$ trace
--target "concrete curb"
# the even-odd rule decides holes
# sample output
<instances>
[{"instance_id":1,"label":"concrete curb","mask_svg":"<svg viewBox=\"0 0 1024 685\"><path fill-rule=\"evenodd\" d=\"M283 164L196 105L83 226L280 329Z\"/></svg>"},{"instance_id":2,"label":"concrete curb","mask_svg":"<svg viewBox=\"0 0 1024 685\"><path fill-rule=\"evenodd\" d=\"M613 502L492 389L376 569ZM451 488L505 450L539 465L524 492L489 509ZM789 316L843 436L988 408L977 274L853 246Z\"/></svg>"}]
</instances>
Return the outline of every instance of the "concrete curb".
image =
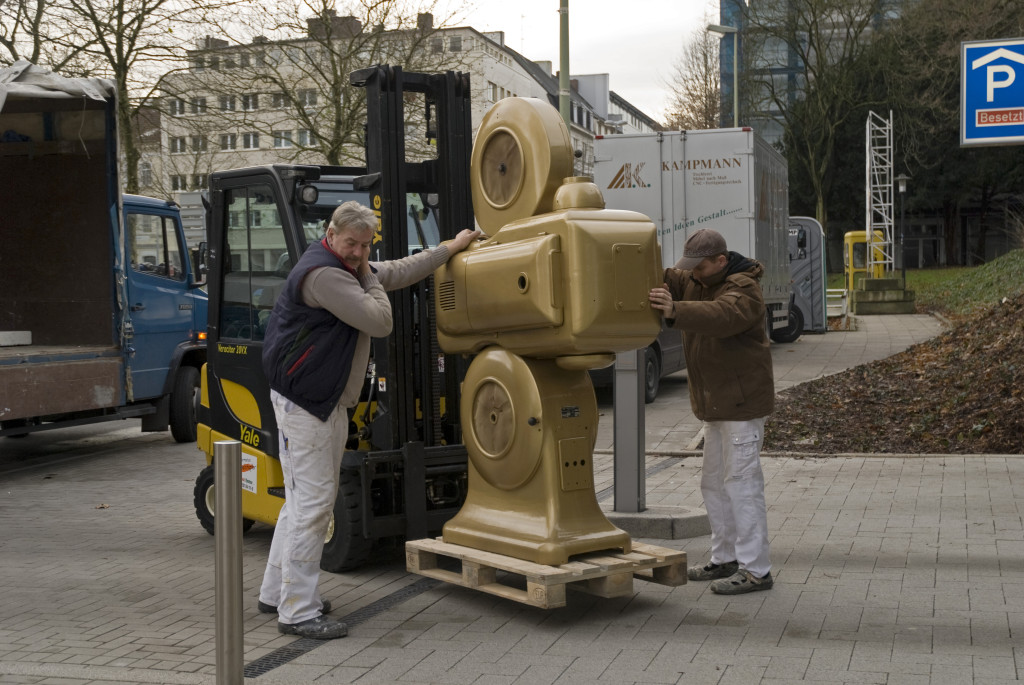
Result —
<instances>
[{"instance_id":1,"label":"concrete curb","mask_svg":"<svg viewBox=\"0 0 1024 685\"><path fill-rule=\"evenodd\" d=\"M762 451L760 457L765 458L819 459L842 458L864 458L868 459L899 458L907 459L934 458L1024 458L1024 453L1012 454L985 453L840 453L801 452L788 451ZM647 454L647 458L666 457L680 458L697 457L702 457L702 451L696 450L660 450L654 453ZM594 454L613 454L613 450L594 450Z\"/></svg>"},{"instance_id":2,"label":"concrete curb","mask_svg":"<svg viewBox=\"0 0 1024 685\"><path fill-rule=\"evenodd\" d=\"M604 512L609 521L635 538L674 540L685 539L711 534L710 524L706 512L703 508L683 506L672 507L654 506L642 512L620 512L612 511L609 506Z\"/></svg>"}]
</instances>

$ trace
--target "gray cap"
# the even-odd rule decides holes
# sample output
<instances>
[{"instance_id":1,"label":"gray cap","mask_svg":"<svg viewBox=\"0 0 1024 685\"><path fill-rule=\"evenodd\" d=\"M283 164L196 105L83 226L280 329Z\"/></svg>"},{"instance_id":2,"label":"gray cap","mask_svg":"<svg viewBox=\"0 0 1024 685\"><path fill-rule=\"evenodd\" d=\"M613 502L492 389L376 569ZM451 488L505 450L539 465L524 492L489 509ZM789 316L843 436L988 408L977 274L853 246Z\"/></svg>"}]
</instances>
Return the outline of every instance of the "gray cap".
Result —
<instances>
[{"instance_id":1,"label":"gray cap","mask_svg":"<svg viewBox=\"0 0 1024 685\"><path fill-rule=\"evenodd\" d=\"M683 256L675 265L676 269L691 270L699 264L704 258L727 253L728 251L725 240L722 235L712 229L700 229L691 235L685 243Z\"/></svg>"}]
</instances>

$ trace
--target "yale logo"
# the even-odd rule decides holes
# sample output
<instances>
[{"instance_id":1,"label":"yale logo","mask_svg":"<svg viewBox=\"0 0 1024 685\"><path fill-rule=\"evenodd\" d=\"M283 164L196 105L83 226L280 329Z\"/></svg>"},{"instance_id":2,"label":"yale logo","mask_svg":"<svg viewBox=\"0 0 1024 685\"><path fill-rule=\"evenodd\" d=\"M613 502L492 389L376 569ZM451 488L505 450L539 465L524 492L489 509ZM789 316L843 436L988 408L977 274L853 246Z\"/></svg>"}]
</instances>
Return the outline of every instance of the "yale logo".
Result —
<instances>
[{"instance_id":1,"label":"yale logo","mask_svg":"<svg viewBox=\"0 0 1024 685\"><path fill-rule=\"evenodd\" d=\"M260 444L260 435L252 428L240 423L241 440L247 444L258 448Z\"/></svg>"}]
</instances>

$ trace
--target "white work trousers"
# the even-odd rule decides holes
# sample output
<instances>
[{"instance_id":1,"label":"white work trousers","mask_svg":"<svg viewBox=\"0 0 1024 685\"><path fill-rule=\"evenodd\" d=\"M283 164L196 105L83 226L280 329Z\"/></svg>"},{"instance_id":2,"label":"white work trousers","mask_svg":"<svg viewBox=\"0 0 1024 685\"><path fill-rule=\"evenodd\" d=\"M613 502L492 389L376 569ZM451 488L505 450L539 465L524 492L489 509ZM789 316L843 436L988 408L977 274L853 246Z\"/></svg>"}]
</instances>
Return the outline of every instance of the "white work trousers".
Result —
<instances>
[{"instance_id":1,"label":"white work trousers","mask_svg":"<svg viewBox=\"0 0 1024 685\"><path fill-rule=\"evenodd\" d=\"M745 421L708 421L704 423L704 444L701 488L711 527L711 562L718 564L734 561L756 576L762 577L770 571L769 546L763 474L759 457L763 439L764 418Z\"/></svg>"},{"instance_id":2,"label":"white work trousers","mask_svg":"<svg viewBox=\"0 0 1024 685\"><path fill-rule=\"evenodd\" d=\"M341 460L348 431L348 421L346 409L339 405L325 423L277 393L271 393L279 433L280 457L284 479L286 499L275 528L260 594L260 601L277 606L279 621L286 624L296 624L320 615L322 606L318 589L320 570L319 564L338 489Z\"/></svg>"}]
</instances>

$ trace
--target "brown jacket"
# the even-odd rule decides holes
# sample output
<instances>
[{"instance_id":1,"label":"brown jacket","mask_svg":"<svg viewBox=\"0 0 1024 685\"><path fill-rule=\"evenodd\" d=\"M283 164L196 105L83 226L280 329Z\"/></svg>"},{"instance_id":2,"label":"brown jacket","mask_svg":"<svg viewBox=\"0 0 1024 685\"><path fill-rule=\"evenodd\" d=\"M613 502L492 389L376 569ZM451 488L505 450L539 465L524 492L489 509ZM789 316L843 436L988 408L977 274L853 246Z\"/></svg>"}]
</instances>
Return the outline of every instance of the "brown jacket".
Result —
<instances>
[{"instance_id":1,"label":"brown jacket","mask_svg":"<svg viewBox=\"0 0 1024 685\"><path fill-rule=\"evenodd\" d=\"M765 330L766 312L759 280L765 269L757 262L730 251L724 280L707 287L693 279L690 271L667 268L663 277L674 300L671 326L682 330L692 410L698 419L707 421L748 420L768 416L774 408L774 385L770 344Z\"/></svg>"}]
</instances>

